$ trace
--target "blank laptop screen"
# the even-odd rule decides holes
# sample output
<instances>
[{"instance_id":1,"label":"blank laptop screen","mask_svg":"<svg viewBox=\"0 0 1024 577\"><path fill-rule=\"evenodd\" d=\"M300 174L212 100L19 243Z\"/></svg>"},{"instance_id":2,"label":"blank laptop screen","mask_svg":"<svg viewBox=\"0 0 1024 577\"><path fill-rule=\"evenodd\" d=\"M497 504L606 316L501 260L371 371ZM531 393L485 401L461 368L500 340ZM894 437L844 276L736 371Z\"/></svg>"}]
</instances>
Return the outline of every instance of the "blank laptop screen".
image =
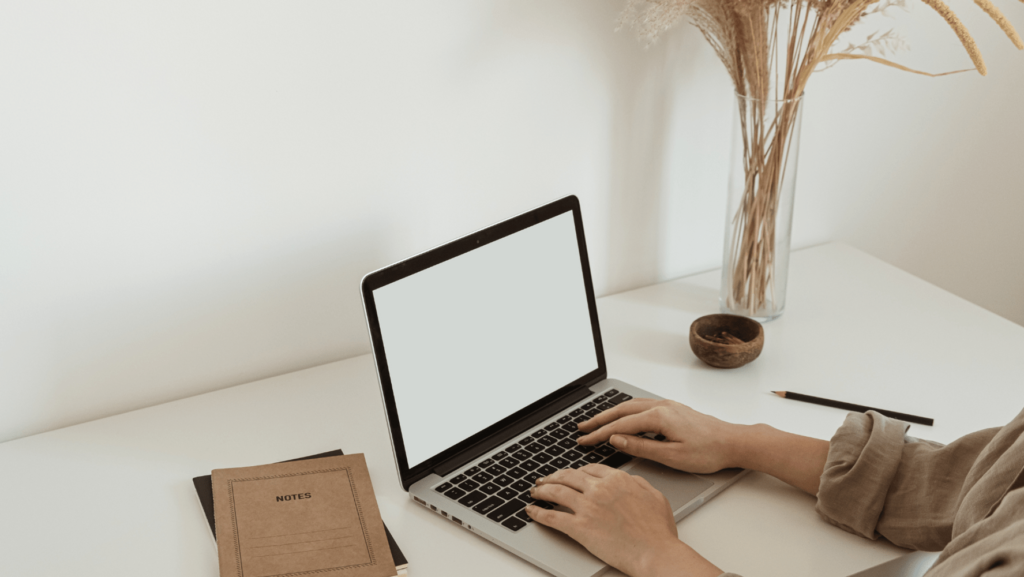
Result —
<instances>
[{"instance_id":1,"label":"blank laptop screen","mask_svg":"<svg viewBox=\"0 0 1024 577\"><path fill-rule=\"evenodd\" d=\"M598 368L597 358L572 211L564 213L373 291L376 308L409 468L420 463Z\"/></svg>"}]
</instances>

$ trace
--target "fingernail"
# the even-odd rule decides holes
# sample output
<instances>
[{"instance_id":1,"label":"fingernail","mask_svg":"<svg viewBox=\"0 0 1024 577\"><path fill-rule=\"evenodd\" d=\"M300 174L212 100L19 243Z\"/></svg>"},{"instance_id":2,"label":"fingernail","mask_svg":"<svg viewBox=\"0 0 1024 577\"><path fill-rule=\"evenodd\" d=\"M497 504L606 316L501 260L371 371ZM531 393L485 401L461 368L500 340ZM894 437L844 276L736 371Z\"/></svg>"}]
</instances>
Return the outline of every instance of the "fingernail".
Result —
<instances>
[{"instance_id":1,"label":"fingernail","mask_svg":"<svg viewBox=\"0 0 1024 577\"><path fill-rule=\"evenodd\" d=\"M540 477L535 481L535 485L538 485L542 483L545 479L545 477Z\"/></svg>"},{"instance_id":2,"label":"fingernail","mask_svg":"<svg viewBox=\"0 0 1024 577\"><path fill-rule=\"evenodd\" d=\"M624 436L618 435L613 435L610 439L610 443L615 447L621 449L626 447L627 441Z\"/></svg>"}]
</instances>

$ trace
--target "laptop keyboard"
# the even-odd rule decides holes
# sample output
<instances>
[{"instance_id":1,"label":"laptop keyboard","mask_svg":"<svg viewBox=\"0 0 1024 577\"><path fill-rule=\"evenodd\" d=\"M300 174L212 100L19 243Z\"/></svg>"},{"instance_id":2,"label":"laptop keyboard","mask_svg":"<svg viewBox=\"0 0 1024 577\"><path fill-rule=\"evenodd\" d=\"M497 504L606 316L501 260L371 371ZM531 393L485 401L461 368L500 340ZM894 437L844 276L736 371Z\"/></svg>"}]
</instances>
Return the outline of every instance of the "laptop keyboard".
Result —
<instances>
[{"instance_id":1,"label":"laptop keyboard","mask_svg":"<svg viewBox=\"0 0 1024 577\"><path fill-rule=\"evenodd\" d=\"M578 424L632 397L615 389L610 389L567 410L550 422L493 454L470 465L456 475L435 486L434 490L512 531L518 531L532 521L525 512L525 507L530 503L546 509L554 508L551 503L532 499L529 492L537 479L551 474L561 469L582 467L588 464L602 464L615 468L626 465L633 457L617 451L608 443L591 446L581 446L575 441L584 434L578 431Z\"/></svg>"}]
</instances>

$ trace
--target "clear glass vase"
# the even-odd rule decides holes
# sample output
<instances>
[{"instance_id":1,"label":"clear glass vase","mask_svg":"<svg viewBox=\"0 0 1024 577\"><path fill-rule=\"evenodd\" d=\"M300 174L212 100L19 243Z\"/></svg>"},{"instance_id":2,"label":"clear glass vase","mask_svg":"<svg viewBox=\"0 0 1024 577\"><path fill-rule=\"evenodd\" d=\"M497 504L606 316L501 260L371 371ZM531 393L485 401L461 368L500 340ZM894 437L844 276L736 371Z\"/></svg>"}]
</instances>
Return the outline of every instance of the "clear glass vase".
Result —
<instances>
[{"instance_id":1,"label":"clear glass vase","mask_svg":"<svg viewBox=\"0 0 1024 577\"><path fill-rule=\"evenodd\" d=\"M762 322L771 320L782 314L785 306L793 206L797 168L803 96L786 100L764 100L737 94L728 195L720 304L721 312L746 316Z\"/></svg>"}]
</instances>

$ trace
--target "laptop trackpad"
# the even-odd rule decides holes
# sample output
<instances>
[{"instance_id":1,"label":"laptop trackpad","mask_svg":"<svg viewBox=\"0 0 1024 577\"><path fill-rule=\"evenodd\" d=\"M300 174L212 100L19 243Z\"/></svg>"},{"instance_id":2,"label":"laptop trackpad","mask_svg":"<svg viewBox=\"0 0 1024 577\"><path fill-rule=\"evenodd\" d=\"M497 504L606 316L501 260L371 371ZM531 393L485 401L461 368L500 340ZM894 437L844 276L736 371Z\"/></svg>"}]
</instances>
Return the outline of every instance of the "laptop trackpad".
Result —
<instances>
[{"instance_id":1,"label":"laptop trackpad","mask_svg":"<svg viewBox=\"0 0 1024 577\"><path fill-rule=\"evenodd\" d=\"M713 485L711 481L697 477L691 474L679 471L648 460L637 460L639 461L626 469L630 474L641 476L667 497L674 512L678 510Z\"/></svg>"}]
</instances>

